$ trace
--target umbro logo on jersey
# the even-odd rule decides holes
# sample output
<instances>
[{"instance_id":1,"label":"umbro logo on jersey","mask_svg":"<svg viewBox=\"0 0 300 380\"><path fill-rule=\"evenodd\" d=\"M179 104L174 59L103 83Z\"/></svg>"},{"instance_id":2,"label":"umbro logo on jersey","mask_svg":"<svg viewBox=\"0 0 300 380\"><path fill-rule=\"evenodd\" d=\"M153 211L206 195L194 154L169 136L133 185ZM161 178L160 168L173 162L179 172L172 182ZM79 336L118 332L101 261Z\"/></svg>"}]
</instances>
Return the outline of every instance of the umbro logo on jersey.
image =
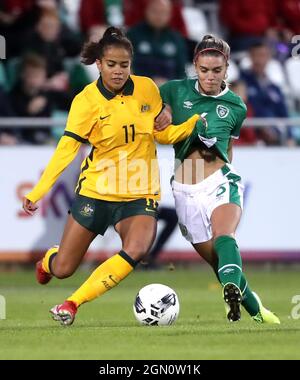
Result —
<instances>
[{"instance_id":1,"label":"umbro logo on jersey","mask_svg":"<svg viewBox=\"0 0 300 380\"><path fill-rule=\"evenodd\" d=\"M193 103L190 101L184 101L183 103L183 107L189 109L191 109L193 107Z\"/></svg>"},{"instance_id":2,"label":"umbro logo on jersey","mask_svg":"<svg viewBox=\"0 0 300 380\"><path fill-rule=\"evenodd\" d=\"M111 117L110 113L109 115L102 117L100 115L100 120L103 120L109 117L110 115Z\"/></svg>"},{"instance_id":3,"label":"umbro logo on jersey","mask_svg":"<svg viewBox=\"0 0 300 380\"><path fill-rule=\"evenodd\" d=\"M228 268L224 270L223 273L224 274L226 275L234 272L234 269L232 268Z\"/></svg>"},{"instance_id":4,"label":"umbro logo on jersey","mask_svg":"<svg viewBox=\"0 0 300 380\"><path fill-rule=\"evenodd\" d=\"M217 115L221 118L225 118L229 113L229 109L226 107L222 105L217 105L216 109Z\"/></svg>"}]
</instances>

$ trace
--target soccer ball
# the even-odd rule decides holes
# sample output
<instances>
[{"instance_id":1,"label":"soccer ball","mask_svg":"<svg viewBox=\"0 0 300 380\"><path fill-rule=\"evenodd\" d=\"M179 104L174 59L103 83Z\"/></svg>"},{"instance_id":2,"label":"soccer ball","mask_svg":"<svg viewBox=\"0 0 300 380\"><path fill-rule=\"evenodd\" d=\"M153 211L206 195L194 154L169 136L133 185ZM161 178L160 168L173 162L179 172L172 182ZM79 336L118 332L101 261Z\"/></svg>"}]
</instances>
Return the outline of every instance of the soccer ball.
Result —
<instances>
[{"instance_id":1,"label":"soccer ball","mask_svg":"<svg viewBox=\"0 0 300 380\"><path fill-rule=\"evenodd\" d=\"M178 317L180 307L178 297L174 290L165 285L159 284L151 284L141 288L136 296L133 308L134 314L138 322L144 325L170 325L175 322Z\"/></svg>"}]
</instances>

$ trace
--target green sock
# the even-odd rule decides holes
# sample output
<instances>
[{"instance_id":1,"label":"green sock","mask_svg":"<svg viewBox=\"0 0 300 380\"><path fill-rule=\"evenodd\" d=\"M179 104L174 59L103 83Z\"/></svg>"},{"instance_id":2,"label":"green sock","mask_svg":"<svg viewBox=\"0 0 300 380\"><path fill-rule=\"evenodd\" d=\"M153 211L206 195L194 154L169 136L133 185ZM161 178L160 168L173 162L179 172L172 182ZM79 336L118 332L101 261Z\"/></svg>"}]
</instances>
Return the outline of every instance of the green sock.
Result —
<instances>
[{"instance_id":1,"label":"green sock","mask_svg":"<svg viewBox=\"0 0 300 380\"><path fill-rule=\"evenodd\" d=\"M245 309L250 315L251 316L256 316L259 311L259 305L257 300L253 294L248 284L245 276L242 272L240 284L240 290L241 288L243 298L242 299L242 305Z\"/></svg>"},{"instance_id":2,"label":"green sock","mask_svg":"<svg viewBox=\"0 0 300 380\"><path fill-rule=\"evenodd\" d=\"M241 288L241 286L242 262L238 246L235 239L228 235L224 235L219 237L215 239L214 244L214 248L216 253L218 257L218 276L223 287L227 283L232 283Z\"/></svg>"},{"instance_id":3,"label":"green sock","mask_svg":"<svg viewBox=\"0 0 300 380\"><path fill-rule=\"evenodd\" d=\"M259 311L259 305L257 300L254 296L248 284L245 276L243 272L241 275L241 279L240 284L243 298L242 299L242 306L243 306L250 316L256 316ZM221 282L219 277L218 274L217 269L213 268L214 271L217 278L219 282Z\"/></svg>"}]
</instances>

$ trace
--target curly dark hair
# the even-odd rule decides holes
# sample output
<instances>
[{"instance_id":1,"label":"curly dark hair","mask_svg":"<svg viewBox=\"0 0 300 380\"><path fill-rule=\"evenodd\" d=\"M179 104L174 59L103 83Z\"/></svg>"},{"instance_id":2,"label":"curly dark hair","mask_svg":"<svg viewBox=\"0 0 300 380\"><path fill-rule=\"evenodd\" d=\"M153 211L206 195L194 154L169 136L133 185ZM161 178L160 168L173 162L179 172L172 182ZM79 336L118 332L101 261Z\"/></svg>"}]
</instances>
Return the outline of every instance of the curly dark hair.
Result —
<instances>
[{"instance_id":1,"label":"curly dark hair","mask_svg":"<svg viewBox=\"0 0 300 380\"><path fill-rule=\"evenodd\" d=\"M101 59L104 55L105 49L110 46L114 46L121 47L125 48L129 53L132 59L133 55L133 47L131 42L125 35L121 29L114 27L110 27L106 29L106 30L102 38L97 42L89 42L85 44L81 53L81 62L86 65L90 65L94 63L97 59Z\"/></svg>"}]
</instances>

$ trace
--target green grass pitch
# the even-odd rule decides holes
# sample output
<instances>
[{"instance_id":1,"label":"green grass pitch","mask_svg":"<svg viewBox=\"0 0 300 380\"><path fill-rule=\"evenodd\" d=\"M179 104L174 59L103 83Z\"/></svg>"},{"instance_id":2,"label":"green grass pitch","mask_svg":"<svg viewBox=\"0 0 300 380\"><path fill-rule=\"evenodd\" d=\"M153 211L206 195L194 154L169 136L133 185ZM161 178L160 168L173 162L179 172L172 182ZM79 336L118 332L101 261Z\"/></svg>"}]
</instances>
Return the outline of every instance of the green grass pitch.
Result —
<instances>
[{"instance_id":1,"label":"green grass pitch","mask_svg":"<svg viewBox=\"0 0 300 380\"><path fill-rule=\"evenodd\" d=\"M248 270L246 273L251 286L261 297L265 305L277 313L281 320L281 325L258 325L249 318L246 312L242 312L242 321L235 323L227 322L221 297L221 290L210 271L198 267L191 269L162 270L153 272L138 270L117 287L98 299L81 307L73 327L62 327L51 319L48 311L54 304L62 302L86 277L89 273L82 271L67 280L54 280L46 286L41 286L35 283L34 273L30 271L24 272L0 273L0 294L6 298L6 320L0 320L0 359L95 359L99 360L116 359L238 359L300 359L300 320L292 317L292 297L300 293L300 281L299 272L290 270L262 271ZM133 316L132 306L135 295L142 286L156 282L165 284L175 289L179 297L181 308L180 315L175 325L167 327L157 327L139 326Z\"/></svg>"}]
</instances>

